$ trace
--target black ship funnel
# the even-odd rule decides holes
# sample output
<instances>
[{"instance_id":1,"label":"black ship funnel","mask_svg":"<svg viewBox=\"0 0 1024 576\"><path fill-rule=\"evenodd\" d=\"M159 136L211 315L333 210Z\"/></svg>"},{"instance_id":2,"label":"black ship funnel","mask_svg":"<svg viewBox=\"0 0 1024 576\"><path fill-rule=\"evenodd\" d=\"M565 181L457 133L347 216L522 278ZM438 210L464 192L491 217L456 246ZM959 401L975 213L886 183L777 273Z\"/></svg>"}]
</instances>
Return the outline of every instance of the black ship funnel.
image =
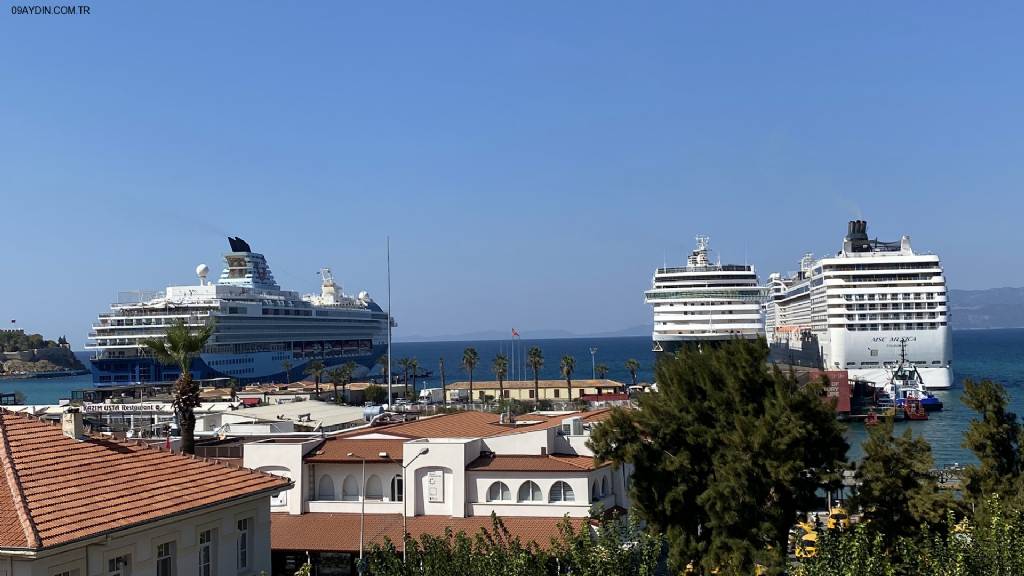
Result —
<instances>
[{"instance_id":1,"label":"black ship funnel","mask_svg":"<svg viewBox=\"0 0 1024 576\"><path fill-rule=\"evenodd\" d=\"M850 249L854 252L864 252L872 250L867 233L867 222L863 220L851 220L848 224L848 231L846 239L850 244Z\"/></svg>"}]
</instances>

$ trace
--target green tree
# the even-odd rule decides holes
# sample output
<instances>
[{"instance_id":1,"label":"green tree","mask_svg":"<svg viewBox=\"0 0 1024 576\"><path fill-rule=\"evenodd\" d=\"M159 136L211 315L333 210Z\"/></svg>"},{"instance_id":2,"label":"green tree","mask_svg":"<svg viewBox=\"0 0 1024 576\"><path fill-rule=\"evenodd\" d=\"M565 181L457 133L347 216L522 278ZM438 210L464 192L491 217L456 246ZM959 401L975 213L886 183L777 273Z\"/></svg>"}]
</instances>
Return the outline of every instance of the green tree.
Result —
<instances>
[{"instance_id":1,"label":"green tree","mask_svg":"<svg viewBox=\"0 0 1024 576\"><path fill-rule=\"evenodd\" d=\"M324 363L319 360L313 360L308 365L304 371L305 374L313 377L315 384L315 391L317 399L319 399L321 390L320 389L321 378L325 369Z\"/></svg>"},{"instance_id":2,"label":"green tree","mask_svg":"<svg viewBox=\"0 0 1024 576\"><path fill-rule=\"evenodd\" d=\"M355 370L358 366L353 362L350 361L327 372L327 376L332 383L334 388L334 396L336 404L341 404L345 393L345 388L351 381ZM342 391L340 396L338 390L339 385Z\"/></svg>"},{"instance_id":3,"label":"green tree","mask_svg":"<svg viewBox=\"0 0 1024 576\"><path fill-rule=\"evenodd\" d=\"M1005 502L1018 503L1021 495L1021 476L1024 465L1021 454L1022 438L1022 426L1016 414L1007 411L1008 397L1005 388L989 380L978 382L969 379L964 382L964 392L960 399L966 406L977 413L980 418L972 420L964 436L963 446L971 450L978 459L978 463L967 467L964 473L965 495L978 507L994 494L998 494Z\"/></svg>"},{"instance_id":4,"label":"green tree","mask_svg":"<svg viewBox=\"0 0 1024 576\"><path fill-rule=\"evenodd\" d=\"M364 391L364 400L369 403L374 404L385 404L388 400L388 394L385 387L375 384L370 384Z\"/></svg>"},{"instance_id":5,"label":"green tree","mask_svg":"<svg viewBox=\"0 0 1024 576\"><path fill-rule=\"evenodd\" d=\"M468 373L469 381L469 401L473 402L473 373L479 361L479 356L474 347L467 347L464 351L461 362L463 369Z\"/></svg>"},{"instance_id":6,"label":"green tree","mask_svg":"<svg viewBox=\"0 0 1024 576\"><path fill-rule=\"evenodd\" d=\"M603 363L598 363L595 368L595 373L598 379L604 379L607 375L609 371L609 367Z\"/></svg>"},{"instance_id":7,"label":"green tree","mask_svg":"<svg viewBox=\"0 0 1024 576\"><path fill-rule=\"evenodd\" d=\"M629 372L631 376L633 386L637 386L637 373L640 367L639 362L635 359L630 359L626 360L625 367Z\"/></svg>"},{"instance_id":8,"label":"green tree","mask_svg":"<svg viewBox=\"0 0 1024 576\"><path fill-rule=\"evenodd\" d=\"M568 394L567 401L572 402L572 395L571 380L575 367L575 358L570 355L565 355L561 358L560 365L560 370L561 374L566 381Z\"/></svg>"},{"instance_id":9,"label":"green tree","mask_svg":"<svg viewBox=\"0 0 1024 576\"><path fill-rule=\"evenodd\" d=\"M402 371L403 377L403 389L406 393L406 399L407 397L408 382L409 374L409 370L411 366L411 359L403 357L397 361L398 365Z\"/></svg>"},{"instance_id":10,"label":"green tree","mask_svg":"<svg viewBox=\"0 0 1024 576\"><path fill-rule=\"evenodd\" d=\"M953 503L948 493L940 492L935 478L930 473L934 465L930 445L921 437L914 437L909 427L898 437L893 437L893 421L888 417L869 430L868 438L863 444L864 456L855 474L861 485L851 501L854 507L862 510L872 529L888 538L913 534L921 525L936 526L942 521Z\"/></svg>"},{"instance_id":11,"label":"green tree","mask_svg":"<svg viewBox=\"0 0 1024 576\"><path fill-rule=\"evenodd\" d=\"M509 359L503 354L498 354L494 359L492 363L492 370L499 383L499 392L498 399L502 400L505 398L503 385L504 380L507 376L509 367Z\"/></svg>"},{"instance_id":12,"label":"green tree","mask_svg":"<svg viewBox=\"0 0 1024 576\"><path fill-rule=\"evenodd\" d=\"M293 366L293 362L286 359L281 362L281 365L286 377L285 381L286 385L291 383L290 372Z\"/></svg>"},{"instance_id":13,"label":"green tree","mask_svg":"<svg viewBox=\"0 0 1024 576\"><path fill-rule=\"evenodd\" d=\"M418 360L415 358L411 358L409 361L409 369L411 373L412 377L412 381L411 396L409 386L407 384L406 388L405 393L407 399L411 399L415 395L417 374L419 367Z\"/></svg>"},{"instance_id":14,"label":"green tree","mask_svg":"<svg viewBox=\"0 0 1024 576\"><path fill-rule=\"evenodd\" d=\"M819 383L801 388L794 378L766 365L767 347L764 341L735 340L705 351L685 350L655 365L659 390L639 397L639 410L613 409L603 424L592 431L590 442L598 458L633 467L630 477L631 510L646 520L653 530L667 534L670 562L677 572L692 562L698 571L752 575L755 562L779 571L784 564L788 533L801 511L814 509L817 488L838 470L848 449L832 407L822 400Z\"/></svg>"},{"instance_id":15,"label":"green tree","mask_svg":"<svg viewBox=\"0 0 1024 576\"><path fill-rule=\"evenodd\" d=\"M532 370L534 378L534 396L535 402L540 402L539 385L539 372L544 364L544 359L542 351L539 347L533 346L528 350L527 357L527 361Z\"/></svg>"},{"instance_id":16,"label":"green tree","mask_svg":"<svg viewBox=\"0 0 1024 576\"><path fill-rule=\"evenodd\" d=\"M200 405L200 392L198 384L193 380L190 369L192 361L203 349L213 332L215 323L211 322L194 331L189 328L183 320L178 320L168 328L163 339L148 339L143 342L144 347L162 364L174 364L180 369L180 375L174 385L172 404L181 433L182 453L195 454L195 442L194 433L196 420L194 409Z\"/></svg>"},{"instance_id":17,"label":"green tree","mask_svg":"<svg viewBox=\"0 0 1024 576\"><path fill-rule=\"evenodd\" d=\"M377 360L377 365L380 367L382 376L386 379L388 374L388 368L390 357L386 354L382 354Z\"/></svg>"}]
</instances>

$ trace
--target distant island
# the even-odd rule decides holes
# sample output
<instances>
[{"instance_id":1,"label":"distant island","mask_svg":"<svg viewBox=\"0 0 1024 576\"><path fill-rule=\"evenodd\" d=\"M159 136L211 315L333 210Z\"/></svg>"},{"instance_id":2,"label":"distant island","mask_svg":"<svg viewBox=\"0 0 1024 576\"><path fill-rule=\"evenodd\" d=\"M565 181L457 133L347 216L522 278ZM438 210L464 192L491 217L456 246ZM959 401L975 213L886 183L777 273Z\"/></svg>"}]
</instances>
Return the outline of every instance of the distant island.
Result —
<instances>
[{"instance_id":1,"label":"distant island","mask_svg":"<svg viewBox=\"0 0 1024 576\"><path fill-rule=\"evenodd\" d=\"M19 328L14 330L0 330L0 378L30 378L56 376L87 373L87 369L73 353L66 338L62 336L56 341L44 339L40 334L28 334Z\"/></svg>"},{"instance_id":2,"label":"distant island","mask_svg":"<svg viewBox=\"0 0 1024 576\"><path fill-rule=\"evenodd\" d=\"M951 316L951 327L955 330L1008 328L1024 328L1024 288L993 288L981 290L948 290Z\"/></svg>"}]
</instances>

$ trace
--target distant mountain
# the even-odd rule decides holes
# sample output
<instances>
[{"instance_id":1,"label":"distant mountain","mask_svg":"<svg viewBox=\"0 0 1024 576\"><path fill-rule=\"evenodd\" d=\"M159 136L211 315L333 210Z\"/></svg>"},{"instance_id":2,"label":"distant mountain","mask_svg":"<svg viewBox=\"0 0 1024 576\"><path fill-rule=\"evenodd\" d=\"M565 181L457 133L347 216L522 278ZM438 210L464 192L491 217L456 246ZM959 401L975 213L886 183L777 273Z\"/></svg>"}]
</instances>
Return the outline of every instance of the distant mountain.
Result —
<instances>
[{"instance_id":1,"label":"distant mountain","mask_svg":"<svg viewBox=\"0 0 1024 576\"><path fill-rule=\"evenodd\" d=\"M1024 288L993 288L982 290L949 290L948 295L951 317L950 323L953 329L1024 328Z\"/></svg>"},{"instance_id":2,"label":"distant mountain","mask_svg":"<svg viewBox=\"0 0 1024 576\"><path fill-rule=\"evenodd\" d=\"M590 333L577 333L559 329L520 330L521 337L528 340L570 338L605 338L618 337L649 336L652 331L651 325L640 325L613 331ZM395 340L399 342L461 341L502 340L511 340L511 331L487 330L481 331L441 335L425 335L395 336Z\"/></svg>"}]
</instances>

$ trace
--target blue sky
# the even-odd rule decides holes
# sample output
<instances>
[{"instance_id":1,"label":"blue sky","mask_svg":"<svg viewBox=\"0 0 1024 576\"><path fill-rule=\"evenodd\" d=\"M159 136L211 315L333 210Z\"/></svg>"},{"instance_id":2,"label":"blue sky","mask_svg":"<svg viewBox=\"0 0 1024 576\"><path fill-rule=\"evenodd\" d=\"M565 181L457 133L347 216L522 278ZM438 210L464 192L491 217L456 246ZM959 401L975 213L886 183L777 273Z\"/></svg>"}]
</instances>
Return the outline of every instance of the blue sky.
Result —
<instances>
[{"instance_id":1,"label":"blue sky","mask_svg":"<svg viewBox=\"0 0 1024 576\"><path fill-rule=\"evenodd\" d=\"M860 216L884 240L910 233L917 248L940 253L954 289L1024 285L1018 236L1024 177L1024 85L1020 4L919 2L807 3L436 2L97 2L89 16L17 16L0 12L0 48L6 56L0 77L0 195L4 229L0 313L50 337L66 333L77 346L118 290L190 282L200 261L218 270L228 234L240 235L265 254L285 287L313 291L318 267L329 264L347 289L384 297L384 236L392 238L393 298L401 334L444 334L511 327L603 332L649 321L642 295L655 265L682 261L695 233L707 233L725 262L753 262L761 273L792 270L805 249L821 254L838 249L847 219Z\"/></svg>"}]
</instances>

